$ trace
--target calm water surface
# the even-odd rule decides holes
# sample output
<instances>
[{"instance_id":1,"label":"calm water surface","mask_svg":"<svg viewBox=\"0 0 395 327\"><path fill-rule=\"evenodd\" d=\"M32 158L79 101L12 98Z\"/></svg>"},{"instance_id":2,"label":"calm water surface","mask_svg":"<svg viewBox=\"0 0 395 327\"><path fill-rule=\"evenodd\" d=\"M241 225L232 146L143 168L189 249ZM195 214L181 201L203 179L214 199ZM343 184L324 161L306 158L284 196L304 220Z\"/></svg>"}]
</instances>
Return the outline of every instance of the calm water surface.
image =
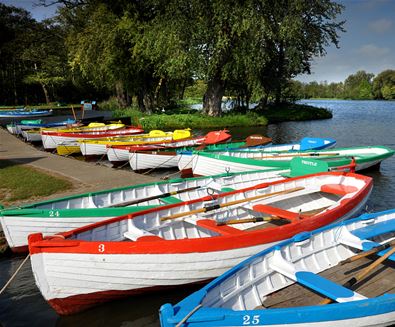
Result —
<instances>
[{"instance_id":1,"label":"calm water surface","mask_svg":"<svg viewBox=\"0 0 395 327\"><path fill-rule=\"evenodd\" d=\"M184 288L152 295L141 296L113 302L70 317L59 317L46 303L35 285L30 266L26 264L17 277L0 298L0 326L6 327L23 326L123 326L158 326L158 308L165 302L175 303L200 287ZM307 100L301 102L322 107L329 108L333 113L333 119L303 122L289 122L270 125L264 128L239 128L231 129L232 135L236 138L242 138L254 133L265 134L273 138L273 143L283 143L294 142L305 136L324 137L330 137L337 140L337 146L342 147L365 145L384 145L395 149L395 102L381 101L339 101ZM394 199L395 193L395 158L391 157L382 163L380 171L368 173L374 180L374 188L368 203L368 211L386 210L395 207ZM7 281L22 261L22 257L0 258L0 288Z\"/></svg>"}]
</instances>

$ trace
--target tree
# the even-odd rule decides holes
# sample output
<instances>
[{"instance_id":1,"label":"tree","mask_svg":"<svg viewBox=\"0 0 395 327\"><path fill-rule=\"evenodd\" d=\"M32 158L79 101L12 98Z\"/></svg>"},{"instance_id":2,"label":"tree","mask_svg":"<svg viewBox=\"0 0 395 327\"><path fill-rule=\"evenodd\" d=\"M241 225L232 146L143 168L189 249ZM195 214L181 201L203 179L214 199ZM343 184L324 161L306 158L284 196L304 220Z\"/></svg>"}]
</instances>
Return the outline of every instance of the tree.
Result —
<instances>
[{"instance_id":1,"label":"tree","mask_svg":"<svg viewBox=\"0 0 395 327\"><path fill-rule=\"evenodd\" d=\"M17 104L28 95L22 80L29 73L29 69L21 59L21 54L23 49L30 46L31 43L30 32L36 24L34 20L26 10L12 6L7 6L1 3L0 4L0 92L0 96L4 104Z\"/></svg>"},{"instance_id":2,"label":"tree","mask_svg":"<svg viewBox=\"0 0 395 327\"><path fill-rule=\"evenodd\" d=\"M385 70L376 76L373 81L373 93L375 98L378 99L395 99L395 97L392 90L395 88L395 70Z\"/></svg>"},{"instance_id":3,"label":"tree","mask_svg":"<svg viewBox=\"0 0 395 327\"><path fill-rule=\"evenodd\" d=\"M51 93L55 98L55 89L65 83L67 76L67 53L64 44L65 35L60 27L49 20L40 23L36 23L34 27L28 35L32 41L30 45L21 51L21 58L31 66L31 73L26 76L23 81L28 84L39 84L43 91L45 97L46 103L50 103Z\"/></svg>"},{"instance_id":4,"label":"tree","mask_svg":"<svg viewBox=\"0 0 395 327\"><path fill-rule=\"evenodd\" d=\"M375 74L365 72L364 69L353 74L348 76L344 83L344 97L352 99L372 99L372 80Z\"/></svg>"},{"instance_id":5,"label":"tree","mask_svg":"<svg viewBox=\"0 0 395 327\"><path fill-rule=\"evenodd\" d=\"M310 73L311 59L316 56L322 56L326 54L325 47L331 44L338 46L338 33L343 31L343 21L337 22L336 19L344 7L329 0L306 1L300 0L286 1L288 0L272 1L256 1L257 8L255 18L257 28L256 37L252 39L254 51L257 55L258 62L254 62L258 79L265 93L273 96L278 104L281 100L282 90L290 78L302 73Z\"/></svg>"}]
</instances>

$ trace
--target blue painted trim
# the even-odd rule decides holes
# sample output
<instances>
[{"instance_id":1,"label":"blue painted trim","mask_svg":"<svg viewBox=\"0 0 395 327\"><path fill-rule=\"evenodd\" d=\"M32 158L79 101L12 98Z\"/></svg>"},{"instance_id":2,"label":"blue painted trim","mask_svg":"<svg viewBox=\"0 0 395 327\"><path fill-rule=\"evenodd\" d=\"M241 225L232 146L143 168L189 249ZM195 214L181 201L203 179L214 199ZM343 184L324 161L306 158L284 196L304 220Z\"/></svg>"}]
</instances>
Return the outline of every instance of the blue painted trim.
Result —
<instances>
[{"instance_id":1,"label":"blue painted trim","mask_svg":"<svg viewBox=\"0 0 395 327\"><path fill-rule=\"evenodd\" d=\"M308 271L299 271L295 273L297 282L330 298L336 300L339 298L347 298L352 297L356 294L349 289L342 286L329 280L318 275Z\"/></svg>"}]
</instances>

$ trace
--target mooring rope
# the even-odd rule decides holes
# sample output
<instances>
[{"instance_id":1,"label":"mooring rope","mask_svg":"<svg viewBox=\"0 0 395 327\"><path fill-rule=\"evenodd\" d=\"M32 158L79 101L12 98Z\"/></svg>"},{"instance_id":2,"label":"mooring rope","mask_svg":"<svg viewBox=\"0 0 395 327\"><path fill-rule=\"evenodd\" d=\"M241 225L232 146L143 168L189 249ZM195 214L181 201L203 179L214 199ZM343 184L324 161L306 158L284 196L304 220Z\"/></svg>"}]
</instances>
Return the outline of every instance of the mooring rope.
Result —
<instances>
[{"instance_id":1,"label":"mooring rope","mask_svg":"<svg viewBox=\"0 0 395 327\"><path fill-rule=\"evenodd\" d=\"M183 325L182 324L187 321L187 319L199 309L202 307L202 304L197 305L194 309L193 309L178 323L177 324L175 327L179 327Z\"/></svg>"},{"instance_id":2,"label":"mooring rope","mask_svg":"<svg viewBox=\"0 0 395 327\"><path fill-rule=\"evenodd\" d=\"M144 175L145 175L158 168L160 168L160 167L168 162L174 158L172 157L170 157L170 158L156 166L157 167L154 167L143 173L141 174Z\"/></svg>"},{"instance_id":3,"label":"mooring rope","mask_svg":"<svg viewBox=\"0 0 395 327\"><path fill-rule=\"evenodd\" d=\"M162 180L166 180L170 178L169 177L173 176L180 173L182 171L180 170L178 171L177 171L171 174L161 177ZM193 154L192 157L190 161L185 165L183 169L185 169L185 167L187 167L191 162L192 164L193 158Z\"/></svg>"},{"instance_id":4,"label":"mooring rope","mask_svg":"<svg viewBox=\"0 0 395 327\"><path fill-rule=\"evenodd\" d=\"M29 259L30 255L29 253L26 257L14 273L3 287L0 291L0 295L2 294L12 281L18 273L27 260Z\"/></svg>"}]
</instances>

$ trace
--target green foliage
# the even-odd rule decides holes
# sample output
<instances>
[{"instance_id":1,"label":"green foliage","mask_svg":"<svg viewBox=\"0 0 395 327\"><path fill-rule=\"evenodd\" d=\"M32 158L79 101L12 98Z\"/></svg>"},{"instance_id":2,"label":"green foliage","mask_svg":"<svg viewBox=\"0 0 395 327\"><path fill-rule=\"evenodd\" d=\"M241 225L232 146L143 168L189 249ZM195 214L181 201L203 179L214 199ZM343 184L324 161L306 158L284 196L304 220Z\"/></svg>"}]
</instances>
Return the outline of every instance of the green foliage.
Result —
<instances>
[{"instance_id":1,"label":"green foliage","mask_svg":"<svg viewBox=\"0 0 395 327\"><path fill-rule=\"evenodd\" d=\"M52 176L33 168L19 165L3 159L0 163L1 174L0 177L0 202L7 205L14 201L28 199L34 197L51 195L57 192L66 190L71 188L72 184L66 180Z\"/></svg>"},{"instance_id":2,"label":"green foliage","mask_svg":"<svg viewBox=\"0 0 395 327\"><path fill-rule=\"evenodd\" d=\"M375 98L380 99L390 100L395 99L394 89L395 87L395 70L385 70L376 76L373 81L373 91Z\"/></svg>"},{"instance_id":3,"label":"green foliage","mask_svg":"<svg viewBox=\"0 0 395 327\"><path fill-rule=\"evenodd\" d=\"M270 106L263 111L264 114L267 118L269 123L273 123L287 121L300 121L318 119L325 119L332 118L332 113L328 110L324 108L319 108L311 106L305 105L296 104L288 103L283 103L278 105L274 104Z\"/></svg>"},{"instance_id":4,"label":"green foliage","mask_svg":"<svg viewBox=\"0 0 395 327\"><path fill-rule=\"evenodd\" d=\"M196 129L207 128L223 128L241 126L262 126L267 125L267 120L264 116L254 113L242 114L244 115L230 113L221 117L208 117L198 112L185 114L162 114L142 115L142 113L136 109L132 108L122 109L114 113L114 117L130 116L132 121L136 123L139 122L145 130L159 129L166 130L186 128Z\"/></svg>"},{"instance_id":5,"label":"green foliage","mask_svg":"<svg viewBox=\"0 0 395 327\"><path fill-rule=\"evenodd\" d=\"M291 92L295 98L301 99L314 98L336 98L361 100L376 99L385 99L387 100L394 99L393 89L395 86L395 71L387 70L379 74L373 79L374 74L368 73L364 71L359 71L347 77L343 84L343 82L329 84L326 82L316 83L318 82L302 83L294 80L291 86Z\"/></svg>"},{"instance_id":6,"label":"green foliage","mask_svg":"<svg viewBox=\"0 0 395 327\"><path fill-rule=\"evenodd\" d=\"M195 80L193 84L193 85L186 87L184 93L184 97L189 98L200 98L200 104L202 100L207 88L207 84L202 80Z\"/></svg>"}]
</instances>

